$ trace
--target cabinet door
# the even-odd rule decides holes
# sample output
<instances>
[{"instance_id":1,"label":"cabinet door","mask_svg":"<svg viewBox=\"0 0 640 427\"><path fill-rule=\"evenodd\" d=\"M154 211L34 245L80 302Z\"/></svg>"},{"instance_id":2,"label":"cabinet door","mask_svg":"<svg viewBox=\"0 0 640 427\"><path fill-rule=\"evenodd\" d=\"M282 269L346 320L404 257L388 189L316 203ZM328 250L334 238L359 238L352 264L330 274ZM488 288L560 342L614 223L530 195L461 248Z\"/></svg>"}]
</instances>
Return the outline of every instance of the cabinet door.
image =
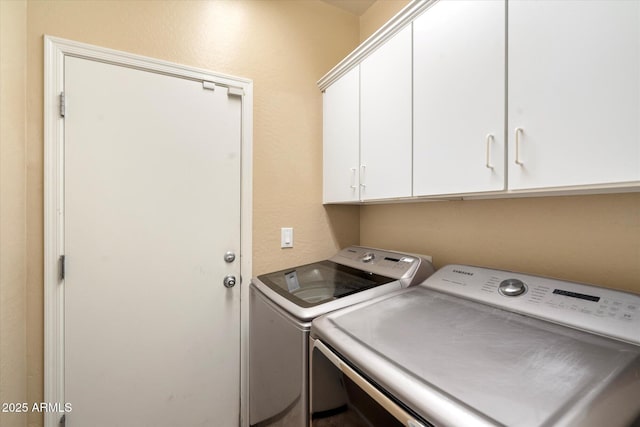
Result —
<instances>
[{"instance_id":1,"label":"cabinet door","mask_svg":"<svg viewBox=\"0 0 640 427\"><path fill-rule=\"evenodd\" d=\"M434 195L504 190L505 186L505 145L504 141L505 109L505 0L475 1L442 1L435 4L414 21L413 105L414 153L413 157L414 195Z\"/></svg>"},{"instance_id":2,"label":"cabinet door","mask_svg":"<svg viewBox=\"0 0 640 427\"><path fill-rule=\"evenodd\" d=\"M355 67L326 89L323 98L323 197L324 203L348 202L359 200L359 88L359 68Z\"/></svg>"},{"instance_id":3,"label":"cabinet door","mask_svg":"<svg viewBox=\"0 0 640 427\"><path fill-rule=\"evenodd\" d=\"M411 71L411 26L407 26L361 62L361 152L360 179L362 200L411 196L411 136L411 90L412 84Z\"/></svg>"},{"instance_id":4,"label":"cabinet door","mask_svg":"<svg viewBox=\"0 0 640 427\"><path fill-rule=\"evenodd\" d=\"M529 189L564 186L621 183L640 180L639 128L640 124L640 2L624 0L565 1L510 1L508 16L509 45L508 50L509 74L508 87L509 189Z\"/></svg>"}]
</instances>

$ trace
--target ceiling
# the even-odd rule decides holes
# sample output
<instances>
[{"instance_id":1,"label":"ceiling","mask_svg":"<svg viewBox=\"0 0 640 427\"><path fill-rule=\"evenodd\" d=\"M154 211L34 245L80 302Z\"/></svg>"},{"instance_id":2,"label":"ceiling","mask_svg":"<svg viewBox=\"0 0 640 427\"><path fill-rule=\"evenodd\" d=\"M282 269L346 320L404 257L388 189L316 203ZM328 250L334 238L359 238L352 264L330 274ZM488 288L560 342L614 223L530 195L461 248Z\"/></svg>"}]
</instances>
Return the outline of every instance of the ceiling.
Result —
<instances>
[{"instance_id":1,"label":"ceiling","mask_svg":"<svg viewBox=\"0 0 640 427\"><path fill-rule=\"evenodd\" d=\"M349 12L357 16L361 16L376 0L321 0L325 2L332 5Z\"/></svg>"}]
</instances>

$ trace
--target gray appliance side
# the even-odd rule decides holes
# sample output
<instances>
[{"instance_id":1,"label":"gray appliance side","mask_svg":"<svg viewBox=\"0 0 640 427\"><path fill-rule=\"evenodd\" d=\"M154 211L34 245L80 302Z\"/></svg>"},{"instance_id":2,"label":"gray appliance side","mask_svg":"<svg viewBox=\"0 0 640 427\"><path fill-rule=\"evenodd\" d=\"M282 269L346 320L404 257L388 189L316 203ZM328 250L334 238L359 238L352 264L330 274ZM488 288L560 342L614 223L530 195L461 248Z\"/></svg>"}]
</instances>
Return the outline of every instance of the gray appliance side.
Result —
<instances>
[{"instance_id":1,"label":"gray appliance side","mask_svg":"<svg viewBox=\"0 0 640 427\"><path fill-rule=\"evenodd\" d=\"M278 307L256 288L252 282L250 286L249 347L249 422L251 426L283 426L308 424L308 366L306 362L308 357L308 340L310 323L297 320Z\"/></svg>"}]
</instances>

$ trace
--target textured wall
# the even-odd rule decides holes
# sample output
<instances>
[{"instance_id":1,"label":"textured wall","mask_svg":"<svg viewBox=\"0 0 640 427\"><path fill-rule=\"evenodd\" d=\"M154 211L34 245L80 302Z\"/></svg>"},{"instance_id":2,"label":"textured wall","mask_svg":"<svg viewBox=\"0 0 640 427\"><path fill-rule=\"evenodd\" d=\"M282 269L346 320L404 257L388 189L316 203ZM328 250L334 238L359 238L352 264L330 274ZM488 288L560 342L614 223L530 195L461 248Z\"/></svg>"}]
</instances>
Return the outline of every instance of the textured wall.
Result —
<instances>
[{"instance_id":1,"label":"textured wall","mask_svg":"<svg viewBox=\"0 0 640 427\"><path fill-rule=\"evenodd\" d=\"M362 42L374 33L392 17L408 4L410 3L410 0L378 0L369 7L362 15L359 20L360 30L360 41Z\"/></svg>"},{"instance_id":2,"label":"textured wall","mask_svg":"<svg viewBox=\"0 0 640 427\"><path fill-rule=\"evenodd\" d=\"M363 207L361 211L361 244L431 254L437 268L450 263L470 264L519 271L640 292L640 193L629 194L586 196L439 202Z\"/></svg>"},{"instance_id":3,"label":"textured wall","mask_svg":"<svg viewBox=\"0 0 640 427\"><path fill-rule=\"evenodd\" d=\"M322 185L322 99L315 82L359 43L358 18L317 0L293 1L284 0L256 1L153 1L28 1L28 74L27 167L28 297L29 401L42 400L43 362L43 207L42 203L43 157L43 35L47 34L252 79L254 83L254 128L253 267L256 274L328 257L340 247L359 242L359 211L357 207L323 207L321 203ZM282 226L294 227L295 248L280 250L280 230ZM29 424L40 425L41 417L32 413Z\"/></svg>"},{"instance_id":4,"label":"textured wall","mask_svg":"<svg viewBox=\"0 0 640 427\"><path fill-rule=\"evenodd\" d=\"M27 9L25 1L0 1L0 194L0 402L26 402L27 395L26 304L26 250L25 128L26 106L25 101L26 79L26 43ZM0 412L0 426L26 426L27 417L23 414Z\"/></svg>"}]
</instances>

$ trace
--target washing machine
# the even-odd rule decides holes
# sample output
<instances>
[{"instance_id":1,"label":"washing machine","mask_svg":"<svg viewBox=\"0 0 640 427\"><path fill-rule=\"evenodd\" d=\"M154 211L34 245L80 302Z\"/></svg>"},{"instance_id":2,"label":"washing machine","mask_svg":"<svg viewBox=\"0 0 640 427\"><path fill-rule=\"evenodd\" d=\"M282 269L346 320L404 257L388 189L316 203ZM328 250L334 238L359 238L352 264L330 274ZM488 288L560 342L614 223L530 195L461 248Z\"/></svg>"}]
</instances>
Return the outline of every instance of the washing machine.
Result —
<instances>
[{"instance_id":1,"label":"washing machine","mask_svg":"<svg viewBox=\"0 0 640 427\"><path fill-rule=\"evenodd\" d=\"M428 426L521 427L559 426L570 427L640 427L640 295L622 291L528 274L464 265L447 265L421 284L319 317L312 322L311 378L310 383L312 426L370 427L424 427ZM328 378L346 397L348 405L336 404L332 413L328 411L324 397ZM326 366L333 366L334 375L327 375ZM340 395L332 388L330 396ZM324 369L316 373L317 363Z\"/></svg>"},{"instance_id":2,"label":"washing machine","mask_svg":"<svg viewBox=\"0 0 640 427\"><path fill-rule=\"evenodd\" d=\"M340 251L330 259L290 268L253 278L250 285L249 356L249 422L251 426L270 426L305 427L309 425L309 333L312 320L321 315L421 283L435 271L428 257L352 245ZM326 390L326 401L316 403L331 408L341 403L332 401L342 395ZM328 387L334 382L328 381Z\"/></svg>"}]
</instances>

